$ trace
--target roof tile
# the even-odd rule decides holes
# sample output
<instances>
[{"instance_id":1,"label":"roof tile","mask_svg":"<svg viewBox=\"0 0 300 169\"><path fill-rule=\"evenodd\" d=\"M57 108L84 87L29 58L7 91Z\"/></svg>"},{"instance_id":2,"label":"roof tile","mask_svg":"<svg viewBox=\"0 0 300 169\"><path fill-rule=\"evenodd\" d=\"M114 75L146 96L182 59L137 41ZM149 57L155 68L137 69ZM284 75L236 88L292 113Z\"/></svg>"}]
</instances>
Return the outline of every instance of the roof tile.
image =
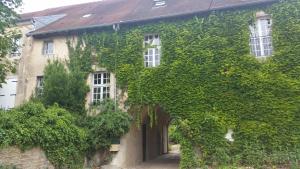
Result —
<instances>
[{"instance_id":1,"label":"roof tile","mask_svg":"<svg viewBox=\"0 0 300 169\"><path fill-rule=\"evenodd\" d=\"M53 8L31 13L21 14L21 20L27 20L34 17L65 14L66 16L54 22L31 33L33 35L70 30L84 29L90 27L99 27L107 25L111 25L117 23L122 23L139 21L143 21L151 19L166 17L171 17L195 13L208 12L206 11L235 7L271 2L277 1L275 0L166 0L166 5L162 7L153 7L153 0L104 0L100 1L82 4ZM88 14L93 14L89 17L81 17Z\"/></svg>"}]
</instances>

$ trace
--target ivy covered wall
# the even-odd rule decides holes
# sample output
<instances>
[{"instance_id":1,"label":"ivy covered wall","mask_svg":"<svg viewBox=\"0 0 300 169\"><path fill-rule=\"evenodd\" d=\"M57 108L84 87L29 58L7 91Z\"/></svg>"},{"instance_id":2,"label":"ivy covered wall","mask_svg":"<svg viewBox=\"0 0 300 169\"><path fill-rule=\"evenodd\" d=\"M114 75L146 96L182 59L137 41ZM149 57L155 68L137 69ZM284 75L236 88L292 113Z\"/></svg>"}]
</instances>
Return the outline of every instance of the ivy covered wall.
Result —
<instances>
[{"instance_id":1,"label":"ivy covered wall","mask_svg":"<svg viewBox=\"0 0 300 169\"><path fill-rule=\"evenodd\" d=\"M118 32L106 31L85 34L81 37L86 47L77 51L84 57L89 58L90 52L94 53L97 64L116 74L118 85L124 92L128 92L128 104L134 113L139 113L144 105L152 107L159 105L175 120L181 132L182 155L181 168L195 168L200 165L219 165L233 164L260 167L267 165L288 165L297 167L300 154L300 114L299 110L300 74L300 0L282 0L279 2L271 5L251 7L252 8L211 12L207 14L187 19L175 19L138 25L122 26ZM262 60L250 55L249 42L249 24L255 23L255 13L262 10L271 16L273 23L272 31L274 50L273 56ZM162 41L162 52L161 65L154 68L145 68L143 58L143 43L144 35L150 33L159 34ZM233 129L235 142L230 143L224 137L229 128Z\"/></svg>"}]
</instances>

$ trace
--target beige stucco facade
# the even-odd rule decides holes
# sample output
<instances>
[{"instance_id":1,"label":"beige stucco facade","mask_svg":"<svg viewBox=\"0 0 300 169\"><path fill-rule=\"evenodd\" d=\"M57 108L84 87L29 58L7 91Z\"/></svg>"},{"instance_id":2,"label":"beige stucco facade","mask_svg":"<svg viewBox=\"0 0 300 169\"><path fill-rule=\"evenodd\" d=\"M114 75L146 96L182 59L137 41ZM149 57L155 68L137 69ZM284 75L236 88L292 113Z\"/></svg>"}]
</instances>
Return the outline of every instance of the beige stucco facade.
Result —
<instances>
[{"instance_id":1,"label":"beige stucco facade","mask_svg":"<svg viewBox=\"0 0 300 169\"><path fill-rule=\"evenodd\" d=\"M16 100L16 106L21 104L26 101L34 94L37 82L37 76L43 76L43 71L48 62L52 60L56 59L64 61L68 58L68 48L66 43L68 37L63 36L57 37L51 37L51 40L53 40L54 49L53 54L49 55L43 55L42 51L45 40L49 40L49 38L41 39L36 39L30 36L26 36L27 33L33 29L29 22L28 24L20 25L21 30L23 35L21 41L22 47L22 51L19 60L19 64L17 68L17 74L18 80Z\"/></svg>"},{"instance_id":2,"label":"beige stucco facade","mask_svg":"<svg viewBox=\"0 0 300 169\"><path fill-rule=\"evenodd\" d=\"M44 38L34 38L31 36L27 36L25 35L33 29L30 23L24 23L19 25L19 29L20 29L23 35L21 41L22 51L20 56L14 59L17 61L17 74L15 75L18 79L17 92L15 105L17 106L29 100L34 93L36 88L37 82L37 77L43 76L44 72L43 71L47 64L53 60L59 60L63 62L67 61L69 55L67 42L69 41L75 44L77 39L76 36L56 36ZM47 55L42 54L44 42L49 40L53 41L53 54ZM115 79L113 74L111 74L110 79L110 98L115 98ZM96 72L106 72L106 69L93 66L93 70ZM92 95L90 91L87 96L87 107L92 101ZM87 84L91 86L92 84L92 74L88 77Z\"/></svg>"}]
</instances>

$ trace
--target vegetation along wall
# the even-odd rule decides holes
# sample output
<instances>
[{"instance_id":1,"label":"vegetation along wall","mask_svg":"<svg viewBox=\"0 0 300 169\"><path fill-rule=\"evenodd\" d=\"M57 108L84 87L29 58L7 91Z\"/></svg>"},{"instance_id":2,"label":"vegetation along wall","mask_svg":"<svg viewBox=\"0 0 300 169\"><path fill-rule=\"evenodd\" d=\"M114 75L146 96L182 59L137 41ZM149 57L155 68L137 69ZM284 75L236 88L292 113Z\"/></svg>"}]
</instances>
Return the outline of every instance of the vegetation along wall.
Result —
<instances>
[{"instance_id":1,"label":"vegetation along wall","mask_svg":"<svg viewBox=\"0 0 300 169\"><path fill-rule=\"evenodd\" d=\"M300 74L300 0L282 0L272 5L225 11L218 11L185 20L180 19L132 26L124 26L117 32L105 31L82 36L86 50L92 51L98 63L116 74L118 86L128 93L128 104L131 112L138 114L146 106L150 107L161 106L176 122L180 129L182 150L181 168L194 168L207 165L240 165L260 167L264 168L264 165L280 165L299 166L300 146L300 114L299 110ZM272 32L274 51L274 55L263 60L257 59L250 54L249 41L249 25L255 22L255 15L259 10L271 15L273 23ZM143 53L144 49L142 43L145 35L150 33L159 34L162 42L162 52L161 65L154 68L144 68ZM234 142L229 142L223 137L230 127L234 132ZM83 58L88 58L87 51L78 49L78 53L82 53Z\"/></svg>"},{"instance_id":2,"label":"vegetation along wall","mask_svg":"<svg viewBox=\"0 0 300 169\"><path fill-rule=\"evenodd\" d=\"M111 138L119 136L128 131L130 118L120 112L115 115L108 114L92 119L92 123L82 121L90 118L85 117L85 94L88 90L84 83L93 63L105 67L116 75L118 87L128 94L127 105L130 113L134 113L138 122L141 111L148 107L150 114L157 105L171 115L179 129L182 154L180 168L187 169L208 166L252 166L256 168L264 168L275 165L299 168L300 150L300 26L300 0L282 0L271 5L224 11L213 12L187 19L176 19L154 23L127 26L121 25L121 29L116 32L105 30L95 33L88 33L81 36L78 44L75 48L70 47L70 59L67 72L61 63L54 62L45 69L45 82L44 95L40 99L46 106L36 103L31 103L15 110L16 114L1 112L0 129L0 146L15 145L21 145L24 149L31 146L38 145L45 150L46 154L53 165L58 168L80 168L83 161L82 154L104 147L109 147ZM255 22L255 13L261 10L270 15L273 21L272 30L274 53L271 57L262 60L256 58L250 54L249 41L249 25ZM160 66L152 68L144 68L143 53L145 49L143 45L144 35L150 33L159 34L162 42L162 56ZM70 79L68 90L62 86L54 91L55 81ZM228 142L224 137L228 129L233 129L235 142ZM121 119L112 131L107 126L117 119ZM66 110L52 106L55 101ZM105 131L94 136L92 131ZM114 133L113 137L106 133ZM109 130L98 130L105 128Z\"/></svg>"}]
</instances>

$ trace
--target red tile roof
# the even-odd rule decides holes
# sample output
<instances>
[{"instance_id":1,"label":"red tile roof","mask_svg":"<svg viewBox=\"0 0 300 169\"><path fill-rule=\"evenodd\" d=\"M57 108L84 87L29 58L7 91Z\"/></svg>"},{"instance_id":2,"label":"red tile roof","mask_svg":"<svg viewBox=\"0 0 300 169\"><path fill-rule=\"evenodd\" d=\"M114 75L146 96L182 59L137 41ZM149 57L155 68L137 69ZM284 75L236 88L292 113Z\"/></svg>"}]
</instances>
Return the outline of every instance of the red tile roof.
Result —
<instances>
[{"instance_id":1,"label":"red tile roof","mask_svg":"<svg viewBox=\"0 0 300 169\"><path fill-rule=\"evenodd\" d=\"M61 32L96 27L101 27L121 23L126 23L142 21L153 19L172 17L205 12L212 10L239 7L273 2L277 0L165 0L167 5L163 7L159 7L153 8L153 0L104 0L100 1L82 4L53 8L31 13L21 14L21 20L27 20L34 17L48 16L51 15L65 14L66 16L46 26L29 33L32 35L37 35ZM81 17L88 14L92 15L89 17Z\"/></svg>"}]
</instances>

